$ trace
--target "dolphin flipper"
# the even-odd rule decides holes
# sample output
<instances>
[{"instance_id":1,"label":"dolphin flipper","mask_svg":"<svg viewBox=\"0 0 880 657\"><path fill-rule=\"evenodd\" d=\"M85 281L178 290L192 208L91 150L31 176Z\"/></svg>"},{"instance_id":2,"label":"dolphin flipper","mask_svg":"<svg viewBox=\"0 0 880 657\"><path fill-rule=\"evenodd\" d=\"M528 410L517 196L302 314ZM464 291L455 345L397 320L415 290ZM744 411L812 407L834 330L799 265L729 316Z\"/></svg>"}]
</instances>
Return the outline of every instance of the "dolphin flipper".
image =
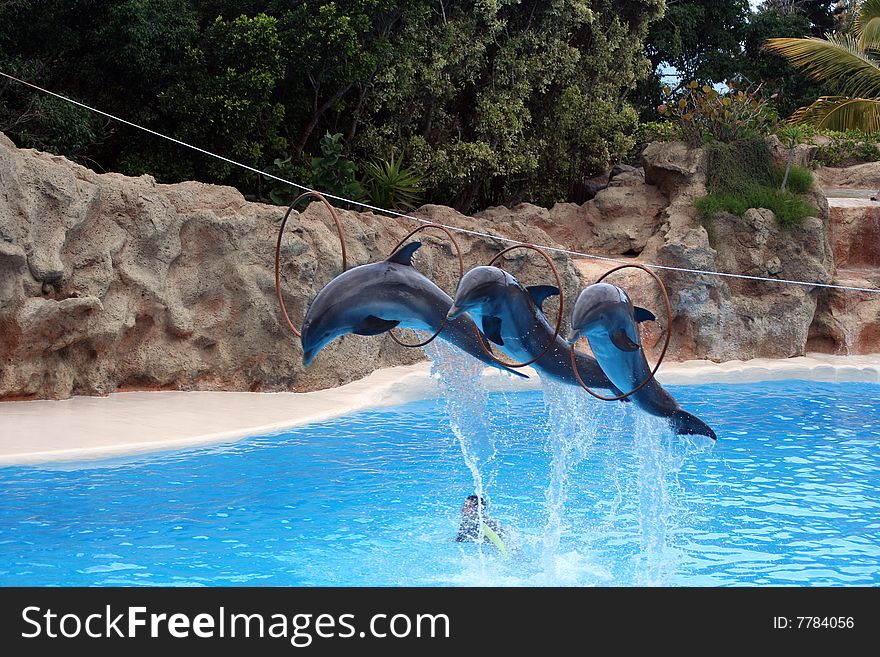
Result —
<instances>
[{"instance_id":1,"label":"dolphin flipper","mask_svg":"<svg viewBox=\"0 0 880 657\"><path fill-rule=\"evenodd\" d=\"M363 336L373 336L378 335L395 327L400 323L398 320L387 320L371 315L369 315L363 319L354 332L355 334Z\"/></svg>"},{"instance_id":2,"label":"dolphin flipper","mask_svg":"<svg viewBox=\"0 0 880 657\"><path fill-rule=\"evenodd\" d=\"M505 345L501 333L501 319L493 316L482 316L482 324L483 332L490 341L500 346Z\"/></svg>"},{"instance_id":3,"label":"dolphin flipper","mask_svg":"<svg viewBox=\"0 0 880 657\"><path fill-rule=\"evenodd\" d=\"M625 330L622 328L610 335L611 342L621 351L630 352L636 351L641 347L630 339Z\"/></svg>"},{"instance_id":4,"label":"dolphin flipper","mask_svg":"<svg viewBox=\"0 0 880 657\"><path fill-rule=\"evenodd\" d=\"M634 318L637 323L640 323L646 321L656 321L656 316L650 311L642 307L634 306Z\"/></svg>"},{"instance_id":5,"label":"dolphin flipper","mask_svg":"<svg viewBox=\"0 0 880 657\"><path fill-rule=\"evenodd\" d=\"M679 409L669 416L672 426L678 435L701 435L709 437L713 440L717 439L715 432L700 419L684 410Z\"/></svg>"}]
</instances>

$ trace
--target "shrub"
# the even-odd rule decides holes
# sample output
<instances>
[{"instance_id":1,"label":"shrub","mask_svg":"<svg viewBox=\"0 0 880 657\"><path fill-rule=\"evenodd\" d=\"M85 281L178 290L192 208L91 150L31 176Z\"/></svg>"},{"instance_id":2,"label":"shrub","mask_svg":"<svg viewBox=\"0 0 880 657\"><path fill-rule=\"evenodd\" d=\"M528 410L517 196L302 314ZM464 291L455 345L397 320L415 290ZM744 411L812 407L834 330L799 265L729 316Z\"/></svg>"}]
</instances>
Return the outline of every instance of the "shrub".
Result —
<instances>
[{"instance_id":1,"label":"shrub","mask_svg":"<svg viewBox=\"0 0 880 657\"><path fill-rule=\"evenodd\" d=\"M699 199L695 203L695 207L702 218L707 219L721 212L727 212L740 216L751 208L763 208L773 211L780 224L785 227L793 227L799 225L803 219L814 214L816 210L802 198L788 192L783 192L778 189L761 185L753 185L736 193L711 193L707 196Z\"/></svg>"},{"instance_id":2,"label":"shrub","mask_svg":"<svg viewBox=\"0 0 880 657\"><path fill-rule=\"evenodd\" d=\"M378 160L365 164L362 185L368 198L373 205L383 208L405 211L415 208L424 193L424 177L413 168L403 166L403 156L397 157L393 152L388 160Z\"/></svg>"},{"instance_id":3,"label":"shrub","mask_svg":"<svg viewBox=\"0 0 880 657\"><path fill-rule=\"evenodd\" d=\"M682 134L680 126L676 122L668 121L653 121L640 124L636 135L636 142L640 145L657 141L662 142L669 142L682 139Z\"/></svg>"},{"instance_id":4,"label":"shrub","mask_svg":"<svg viewBox=\"0 0 880 657\"><path fill-rule=\"evenodd\" d=\"M729 92L719 93L714 87L707 85L700 86L695 80L686 85L685 93L675 100L670 87L663 88L667 100L657 108L661 115L671 119L679 124L683 137L690 145L697 146L709 139L728 143L738 141L756 134L764 134L769 131L773 117L769 113L766 100L759 100L757 94L735 89L728 82Z\"/></svg>"},{"instance_id":5,"label":"shrub","mask_svg":"<svg viewBox=\"0 0 880 657\"><path fill-rule=\"evenodd\" d=\"M822 131L817 133L822 136L829 137L832 141L826 144L820 145L814 158L814 162L820 166L849 166L855 164L880 160L880 148L876 145L880 139L880 135L876 134L871 135L856 131L839 132L833 131Z\"/></svg>"},{"instance_id":6,"label":"shrub","mask_svg":"<svg viewBox=\"0 0 880 657\"><path fill-rule=\"evenodd\" d=\"M711 142L705 145L708 172L707 177L707 186L710 192L737 192L754 184L769 185L773 184L772 173L773 166L772 157L764 139L758 136L751 136L733 143Z\"/></svg>"},{"instance_id":7,"label":"shrub","mask_svg":"<svg viewBox=\"0 0 880 657\"><path fill-rule=\"evenodd\" d=\"M740 216L750 208L765 208L773 211L782 226L789 227L798 225L802 219L815 213L815 209L796 193L808 192L812 185L812 172L801 167L792 167L789 174L788 191L780 191L779 186L785 169L773 169L771 156L764 140L757 136L737 142L728 144L715 142L706 145L708 173L707 184L709 195L696 201L695 206L701 217L706 219L720 212L727 212Z\"/></svg>"},{"instance_id":8,"label":"shrub","mask_svg":"<svg viewBox=\"0 0 880 657\"><path fill-rule=\"evenodd\" d=\"M295 163L290 156L285 159L276 158L272 164L264 168L264 172L287 180L296 181L309 179L309 168L306 162ZM273 204L287 206L303 191L299 188L267 177L268 196Z\"/></svg>"},{"instance_id":9,"label":"shrub","mask_svg":"<svg viewBox=\"0 0 880 657\"><path fill-rule=\"evenodd\" d=\"M787 184L787 190L795 194L803 194L808 192L812 189L814 178L812 171L806 167L792 166L790 169ZM773 170L774 185L779 188L784 175L784 166Z\"/></svg>"},{"instance_id":10,"label":"shrub","mask_svg":"<svg viewBox=\"0 0 880 657\"><path fill-rule=\"evenodd\" d=\"M342 133L332 134L328 131L321 140L320 147L322 155L311 160L311 180L313 188L320 192L325 192L358 201L363 195L363 188L356 179L356 165L351 161L343 157Z\"/></svg>"}]
</instances>

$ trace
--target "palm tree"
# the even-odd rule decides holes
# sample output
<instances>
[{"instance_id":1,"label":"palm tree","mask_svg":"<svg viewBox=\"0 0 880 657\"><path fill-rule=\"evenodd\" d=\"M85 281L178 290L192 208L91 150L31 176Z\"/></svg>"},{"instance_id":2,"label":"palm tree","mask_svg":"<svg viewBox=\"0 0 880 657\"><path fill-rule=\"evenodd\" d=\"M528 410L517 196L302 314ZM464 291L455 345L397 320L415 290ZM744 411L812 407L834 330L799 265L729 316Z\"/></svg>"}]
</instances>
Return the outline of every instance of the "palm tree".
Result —
<instances>
[{"instance_id":1,"label":"palm tree","mask_svg":"<svg viewBox=\"0 0 880 657\"><path fill-rule=\"evenodd\" d=\"M817 81L832 83L837 95L821 97L808 106L798 109L789 120L793 123L807 124L820 128L842 131L857 129L869 133L880 132L880 62L877 58L880 54L880 0L866 0L860 5L851 34L831 34L823 38L775 38L766 40L765 49L780 54Z\"/></svg>"}]
</instances>

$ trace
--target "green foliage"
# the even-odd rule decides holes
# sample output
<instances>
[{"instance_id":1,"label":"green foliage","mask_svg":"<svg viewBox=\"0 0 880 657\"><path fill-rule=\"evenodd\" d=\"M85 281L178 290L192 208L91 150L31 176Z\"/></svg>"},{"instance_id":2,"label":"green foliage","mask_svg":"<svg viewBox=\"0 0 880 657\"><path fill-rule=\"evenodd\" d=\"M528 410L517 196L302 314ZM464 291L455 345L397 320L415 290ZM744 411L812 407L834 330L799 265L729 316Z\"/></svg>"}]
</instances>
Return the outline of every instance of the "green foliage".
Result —
<instances>
[{"instance_id":1,"label":"green foliage","mask_svg":"<svg viewBox=\"0 0 880 657\"><path fill-rule=\"evenodd\" d=\"M742 140L754 135L767 134L771 125L771 115L766 110L766 100L759 100L756 94L734 89L731 85L727 93L720 93L713 87L692 81L687 85L684 93L677 98L673 98L673 92L668 86L663 90L667 100L657 108L661 115L679 124L684 139L692 146L697 146L707 139L728 143Z\"/></svg>"},{"instance_id":2,"label":"green foliage","mask_svg":"<svg viewBox=\"0 0 880 657\"><path fill-rule=\"evenodd\" d=\"M765 208L773 211L781 225L791 227L798 225L803 218L815 214L815 208L797 194L811 190L813 176L808 170L793 166L789 176L789 191L781 191L778 187L784 172L773 168L771 154L762 138L753 137L740 142L730 143L713 142L706 146L708 196L696 200L695 206L702 218L707 219L720 212L728 212L739 216L751 208Z\"/></svg>"},{"instance_id":3,"label":"green foliage","mask_svg":"<svg viewBox=\"0 0 880 657\"><path fill-rule=\"evenodd\" d=\"M196 31L194 14L186 0L79 0L75 2L59 0L0 2L0 69L13 75L93 104L136 121L149 120L148 104L155 101L157 85L165 82L176 72L176 60ZM0 81L0 129L19 144L65 155L101 169L117 168L119 153L132 138L130 131L61 100L40 95L19 85Z\"/></svg>"},{"instance_id":4,"label":"green foliage","mask_svg":"<svg viewBox=\"0 0 880 657\"><path fill-rule=\"evenodd\" d=\"M810 102L821 93L821 86L791 65L783 57L765 50L763 47L768 38L799 37L811 34L815 26L817 37L826 32L819 25L812 23L810 17L798 11L783 13L769 8L754 14L745 29L743 57L738 72L739 77L754 81L759 81L770 95L774 95L773 103L781 117L788 117L799 107ZM828 25L828 15L815 14L815 19L822 25Z\"/></svg>"},{"instance_id":5,"label":"green foliage","mask_svg":"<svg viewBox=\"0 0 880 657\"><path fill-rule=\"evenodd\" d=\"M794 194L804 194L808 192L813 188L814 176L811 170L805 167L795 166L791 166L786 183L786 189ZM785 169L781 167L773 170L773 182L776 187L781 187Z\"/></svg>"},{"instance_id":6,"label":"green foliage","mask_svg":"<svg viewBox=\"0 0 880 657\"><path fill-rule=\"evenodd\" d=\"M860 3L851 31L828 34L823 39L807 38L771 38L766 41L764 48L785 58L793 65L826 87L826 94L809 104L798 109L791 117L790 122L837 130L860 129L870 133L880 130L880 60L876 57L880 47L880 4L871 0Z\"/></svg>"},{"instance_id":7,"label":"green foliage","mask_svg":"<svg viewBox=\"0 0 880 657\"><path fill-rule=\"evenodd\" d=\"M707 161L707 187L710 192L719 193L735 193L753 184L766 185L773 185L772 172L773 164L771 154L762 137L752 136L734 143L712 142L705 146Z\"/></svg>"},{"instance_id":8,"label":"green foliage","mask_svg":"<svg viewBox=\"0 0 880 657\"><path fill-rule=\"evenodd\" d=\"M319 191L355 200L360 199L363 195L363 188L356 179L357 167L353 162L343 157L342 133L331 134L327 132L320 142L321 156L313 158L311 162L311 183L313 188Z\"/></svg>"},{"instance_id":9,"label":"green foliage","mask_svg":"<svg viewBox=\"0 0 880 657\"><path fill-rule=\"evenodd\" d=\"M669 142L682 139L682 133L680 124L669 120L662 121L653 121L640 123L636 138L637 143L645 144L656 141L665 142Z\"/></svg>"},{"instance_id":10,"label":"green foliage","mask_svg":"<svg viewBox=\"0 0 880 657\"><path fill-rule=\"evenodd\" d=\"M549 3L506 0L439 4L431 0L210 0L48 0L0 2L0 67L156 130L267 171L285 170L298 181L309 182L311 157L326 158L319 143L326 132L343 135L347 162L370 162L393 151L404 152L424 175L425 199L466 209L529 199L549 204L564 199L570 188L627 154L636 142L637 115L627 99L637 81L651 71L642 42L650 24L663 14L665 0L567 0ZM74 114L50 103L35 106L33 91L0 84L0 125L15 141L69 155L99 169L151 174L166 182L186 177L237 185L246 194L279 198L291 192L251 174L93 116ZM345 188L356 182L342 164L336 174L325 168L316 173L322 184Z\"/></svg>"},{"instance_id":11,"label":"green foliage","mask_svg":"<svg viewBox=\"0 0 880 657\"><path fill-rule=\"evenodd\" d=\"M647 41L653 64L664 62L675 68L685 79L716 80L729 79L737 70L736 59L739 54L743 28L749 17L749 0L680 0L668 3L663 20L657 22L651 26Z\"/></svg>"},{"instance_id":12,"label":"green foliage","mask_svg":"<svg viewBox=\"0 0 880 657\"><path fill-rule=\"evenodd\" d=\"M279 133L285 117L285 107L273 100L273 93L283 74L282 44L276 19L263 13L251 18L243 15L231 21L217 16L195 44L187 47L184 58L182 74L172 86L160 95L160 106L178 125L178 135L209 150L224 154L260 168L286 150L287 140ZM239 182L252 177L216 160L200 158L194 161L197 172L223 182Z\"/></svg>"},{"instance_id":13,"label":"green foliage","mask_svg":"<svg viewBox=\"0 0 880 657\"><path fill-rule=\"evenodd\" d=\"M751 208L764 208L773 211L780 224L785 227L797 227L804 218L815 214L815 208L803 199L790 193L760 185L752 185L741 190L737 193L712 193L695 201L695 206L703 219L708 219L722 212L726 212L740 216Z\"/></svg>"},{"instance_id":14,"label":"green foliage","mask_svg":"<svg viewBox=\"0 0 880 657\"><path fill-rule=\"evenodd\" d=\"M749 15L749 0L676 0L667 4L663 18L651 24L646 39L646 53L650 60L652 72L636 88L635 99L642 121L652 121L656 115L656 108L663 101L661 92L664 82L698 80L702 83L732 79L740 69L741 63L740 55L743 30ZM671 72L670 68L682 77L661 78L661 72Z\"/></svg>"},{"instance_id":15,"label":"green foliage","mask_svg":"<svg viewBox=\"0 0 880 657\"><path fill-rule=\"evenodd\" d=\"M794 124L788 124L777 128L776 133L782 144L789 149L783 174L779 183L779 189L784 192L787 189L792 168L795 149L806 136L808 131L802 126Z\"/></svg>"},{"instance_id":16,"label":"green foliage","mask_svg":"<svg viewBox=\"0 0 880 657\"><path fill-rule=\"evenodd\" d=\"M840 11L835 0L770 0L760 3L741 0L677 0L668 2L664 18L652 24L646 40L646 52L650 58L654 73L638 85L634 99L642 120L652 120L657 106L662 102L661 92L664 82L660 73L670 74L673 68L682 78L671 75L664 80L670 83L695 79L702 84L734 79L744 84L762 85L781 116L785 117L820 94L818 85L781 58L762 49L766 39L776 37L821 36L840 28Z\"/></svg>"},{"instance_id":17,"label":"green foliage","mask_svg":"<svg viewBox=\"0 0 880 657\"><path fill-rule=\"evenodd\" d=\"M375 88L368 101L370 117L355 140L358 150L367 154L384 153L401 146L425 170L429 200L451 203L462 210L527 199L545 203L565 198L570 186L606 167L612 159L627 153L633 145L638 115L624 99L627 91L649 69L640 45L649 21L659 15L664 3L658 0L641 0L625 3L600 0L592 2L510 2L446 3L441 11L424 1L401 6L400 37L387 67L377 76Z\"/></svg>"},{"instance_id":18,"label":"green foliage","mask_svg":"<svg viewBox=\"0 0 880 657\"><path fill-rule=\"evenodd\" d=\"M389 159L376 160L365 164L362 184L370 203L379 207L405 211L415 208L418 204L424 192L423 182L424 178L415 168L403 166L403 155L396 157L393 151Z\"/></svg>"},{"instance_id":19,"label":"green foliage","mask_svg":"<svg viewBox=\"0 0 880 657\"><path fill-rule=\"evenodd\" d=\"M837 132L828 130L815 132L816 136L829 137L830 142L820 144L813 161L816 165L833 167L848 166L855 164L880 160L880 149L877 144L880 140L880 134L866 134L859 131Z\"/></svg>"},{"instance_id":20,"label":"green foliage","mask_svg":"<svg viewBox=\"0 0 880 657\"><path fill-rule=\"evenodd\" d=\"M793 124L785 124L778 127L775 132L783 145L790 149L794 148L808 137L811 131L804 126Z\"/></svg>"},{"instance_id":21,"label":"green foliage","mask_svg":"<svg viewBox=\"0 0 880 657\"><path fill-rule=\"evenodd\" d=\"M277 158L262 170L267 173L293 182L310 179L311 173L310 167L303 161L295 162L291 156L287 158ZM269 178L267 177L268 197L271 202L277 205L288 206L302 192L301 188Z\"/></svg>"}]
</instances>

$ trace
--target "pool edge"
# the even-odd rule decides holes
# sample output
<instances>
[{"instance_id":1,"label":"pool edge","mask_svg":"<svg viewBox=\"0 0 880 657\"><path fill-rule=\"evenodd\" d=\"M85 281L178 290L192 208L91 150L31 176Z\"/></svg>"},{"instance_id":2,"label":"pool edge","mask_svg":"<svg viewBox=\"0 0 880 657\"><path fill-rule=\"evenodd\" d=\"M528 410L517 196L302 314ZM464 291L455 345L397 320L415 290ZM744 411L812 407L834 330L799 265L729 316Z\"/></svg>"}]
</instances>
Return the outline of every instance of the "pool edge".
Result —
<instances>
[{"instance_id":1,"label":"pool edge","mask_svg":"<svg viewBox=\"0 0 880 657\"><path fill-rule=\"evenodd\" d=\"M115 393L106 397L75 397L69 400L4 402L0 406L0 466L96 460L232 442L248 436L273 433L304 424L330 419L358 411L437 397L437 383L430 375L430 363L379 369L363 379L335 388L305 393L186 392L141 392ZM810 354L803 357L724 362L694 361L664 364L657 377L663 384L739 383L792 379L816 381L880 383L880 354L868 356L838 356ZM492 391L515 391L539 389L540 381L532 371L528 380L513 377L490 368L484 371L484 382Z\"/></svg>"}]
</instances>

